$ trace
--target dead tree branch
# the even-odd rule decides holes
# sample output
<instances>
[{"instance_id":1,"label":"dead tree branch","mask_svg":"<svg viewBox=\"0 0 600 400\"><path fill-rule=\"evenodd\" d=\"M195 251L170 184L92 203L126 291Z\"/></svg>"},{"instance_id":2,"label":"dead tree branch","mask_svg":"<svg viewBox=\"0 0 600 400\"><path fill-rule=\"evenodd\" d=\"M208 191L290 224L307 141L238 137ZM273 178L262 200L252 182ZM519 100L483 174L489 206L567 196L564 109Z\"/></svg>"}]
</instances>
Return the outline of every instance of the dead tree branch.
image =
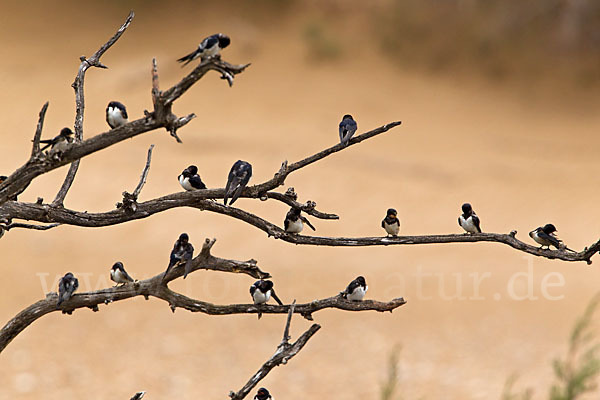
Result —
<instances>
[{"instance_id":1,"label":"dead tree branch","mask_svg":"<svg viewBox=\"0 0 600 400\"><path fill-rule=\"evenodd\" d=\"M134 16L134 12L131 11L126 20L114 35L95 53L88 59L84 56L80 57L81 63L76 77L72 85L75 92L76 114L74 126L75 130L75 142L80 143L83 139L83 124L85 107L84 84L85 74L88 68L93 67L106 69L107 67L100 62L100 58L122 35L129 26ZM70 167L64 182L52 203L56 207L61 207L68 192L73 182L81 159L74 160Z\"/></svg>"},{"instance_id":2,"label":"dead tree branch","mask_svg":"<svg viewBox=\"0 0 600 400\"><path fill-rule=\"evenodd\" d=\"M299 337L297 341L291 344L289 342L289 329L295 305L295 300L289 308L288 316L285 327L282 341L278 346L275 353L259 369L242 388L236 393L231 390L229 397L233 400L243 400L250 392L273 368L282 364L286 364L291 359L303 348L310 339L321 327L319 324L314 324Z\"/></svg>"},{"instance_id":3,"label":"dead tree branch","mask_svg":"<svg viewBox=\"0 0 600 400\"><path fill-rule=\"evenodd\" d=\"M31 154L31 158L37 156L40 151L40 141L46 112L50 102L46 102L40 111L37 125L33 141L32 151Z\"/></svg>"},{"instance_id":4,"label":"dead tree branch","mask_svg":"<svg viewBox=\"0 0 600 400\"><path fill-rule=\"evenodd\" d=\"M163 283L163 272L148 279L121 286L104 289L92 292L75 293L70 300L57 307L58 295L54 292L48 293L45 299L36 302L19 313L0 330L0 352L21 332L36 320L49 313L60 311L69 314L79 308L89 308L95 311L99 310L98 306L143 295L147 300L150 296L167 301L171 309L182 308L194 312L200 312L212 315L255 314L259 313L282 314L288 313L290 306L281 306L245 304L217 305L192 299L171 290L165 284L184 275L183 266L177 266L171 270ZM255 260L241 261L220 258L211 255L210 251L216 240L206 239L199 255L192 260L192 272L199 270L206 270L245 274L258 279L269 278L270 274L261 270ZM336 296L295 306L295 311L310 320L313 313L326 308L334 308L351 311L391 311L407 303L401 298L395 299L387 303L368 300L360 302L352 302Z\"/></svg>"}]
</instances>

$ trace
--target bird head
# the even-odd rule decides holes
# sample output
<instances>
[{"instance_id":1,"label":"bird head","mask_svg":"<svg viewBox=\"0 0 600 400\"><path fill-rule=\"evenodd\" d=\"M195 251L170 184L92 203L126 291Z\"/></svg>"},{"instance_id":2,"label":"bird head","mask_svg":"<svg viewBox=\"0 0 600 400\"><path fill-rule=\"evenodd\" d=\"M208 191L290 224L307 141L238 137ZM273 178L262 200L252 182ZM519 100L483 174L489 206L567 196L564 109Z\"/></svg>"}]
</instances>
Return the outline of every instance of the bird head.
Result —
<instances>
[{"instance_id":1,"label":"bird head","mask_svg":"<svg viewBox=\"0 0 600 400\"><path fill-rule=\"evenodd\" d=\"M366 286L366 281L364 277L363 276L359 276L356 278L356 282L357 280L361 286Z\"/></svg>"},{"instance_id":2,"label":"bird head","mask_svg":"<svg viewBox=\"0 0 600 400\"><path fill-rule=\"evenodd\" d=\"M226 35L219 33L217 35L219 43L219 47L222 49L228 46L229 45L231 41L229 37Z\"/></svg>"},{"instance_id":3,"label":"bird head","mask_svg":"<svg viewBox=\"0 0 600 400\"><path fill-rule=\"evenodd\" d=\"M470 203L464 203L462 206L462 210L464 214L469 215L472 213L472 205L471 207Z\"/></svg>"},{"instance_id":4,"label":"bird head","mask_svg":"<svg viewBox=\"0 0 600 400\"><path fill-rule=\"evenodd\" d=\"M198 170L197 166L193 165L190 165L186 170L189 172L190 176L196 175L198 171Z\"/></svg>"},{"instance_id":5,"label":"bird head","mask_svg":"<svg viewBox=\"0 0 600 400\"><path fill-rule=\"evenodd\" d=\"M122 262L117 262L112 266L112 270L116 271L116 270L124 268L123 267L123 266Z\"/></svg>"},{"instance_id":6,"label":"bird head","mask_svg":"<svg viewBox=\"0 0 600 400\"><path fill-rule=\"evenodd\" d=\"M66 127L60 131L60 136L67 137L68 137L74 134L72 130L70 128Z\"/></svg>"},{"instance_id":7,"label":"bird head","mask_svg":"<svg viewBox=\"0 0 600 400\"><path fill-rule=\"evenodd\" d=\"M542 229L545 233L550 234L556 232L557 232L557 230L553 224L546 224Z\"/></svg>"},{"instance_id":8,"label":"bird head","mask_svg":"<svg viewBox=\"0 0 600 400\"><path fill-rule=\"evenodd\" d=\"M387 216L389 217L396 218L397 216L397 211L395 209L391 208L387 210Z\"/></svg>"},{"instance_id":9,"label":"bird head","mask_svg":"<svg viewBox=\"0 0 600 400\"><path fill-rule=\"evenodd\" d=\"M184 244L185 244L189 241L189 237L187 233L182 233L179 237L178 241Z\"/></svg>"}]
</instances>

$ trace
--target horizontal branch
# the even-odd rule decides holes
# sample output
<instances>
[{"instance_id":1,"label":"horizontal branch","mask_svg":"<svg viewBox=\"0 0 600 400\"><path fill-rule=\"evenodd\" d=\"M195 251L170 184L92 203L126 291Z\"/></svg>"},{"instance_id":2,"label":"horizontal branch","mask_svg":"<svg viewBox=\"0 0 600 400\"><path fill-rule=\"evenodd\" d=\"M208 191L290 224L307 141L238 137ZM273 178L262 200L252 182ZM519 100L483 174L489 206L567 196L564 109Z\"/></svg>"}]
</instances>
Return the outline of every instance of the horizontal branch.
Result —
<instances>
[{"instance_id":1,"label":"horizontal branch","mask_svg":"<svg viewBox=\"0 0 600 400\"><path fill-rule=\"evenodd\" d=\"M54 292L47 293L46 298L35 303L19 313L0 330L0 352L21 332L37 319L51 312L60 311L69 314L75 309L86 308L98 311L98 305L111 303L143 295L147 300L150 296L167 301L173 311L177 308L182 308L194 312L200 312L212 315L255 314L261 313L284 314L288 312L289 306L256 305L250 304L216 305L189 298L171 290L165 285L176 279L182 277L185 269L180 265L170 270L169 275L163 280L163 272L151 278L124 285L91 292L76 293L59 308L57 307L58 295ZM270 274L259 269L255 260L241 261L219 258L211 255L210 251L216 240L206 239L202 247L200 254L191 261L192 265L191 271L204 270L218 271L232 273L242 273L258 279L269 278ZM312 313L327 308L333 308L351 311L390 311L406 303L402 298L395 299L387 303L368 300L361 302L351 302L338 295L333 297L297 305L294 312L302 315L308 319L312 319Z\"/></svg>"},{"instance_id":2,"label":"horizontal branch","mask_svg":"<svg viewBox=\"0 0 600 400\"><path fill-rule=\"evenodd\" d=\"M19 313L0 330L0 352L21 332L36 320L49 313L57 311L69 313L78 308L90 308L97 312L99 304L106 304L139 296L143 296L147 298L157 292L168 290L162 283L163 272L154 277L122 286L114 287L86 293L77 293L68 301L64 303L61 308L57 308L58 295L54 292L48 293L45 299L38 301ZM192 271L201 270L207 270L246 274L258 279L262 279L270 277L269 273L260 270L255 260L239 261L220 258L211 255L210 251L216 240L206 239L199 255L192 259ZM184 272L182 267L177 267L172 269L165 283L183 276Z\"/></svg>"}]
</instances>

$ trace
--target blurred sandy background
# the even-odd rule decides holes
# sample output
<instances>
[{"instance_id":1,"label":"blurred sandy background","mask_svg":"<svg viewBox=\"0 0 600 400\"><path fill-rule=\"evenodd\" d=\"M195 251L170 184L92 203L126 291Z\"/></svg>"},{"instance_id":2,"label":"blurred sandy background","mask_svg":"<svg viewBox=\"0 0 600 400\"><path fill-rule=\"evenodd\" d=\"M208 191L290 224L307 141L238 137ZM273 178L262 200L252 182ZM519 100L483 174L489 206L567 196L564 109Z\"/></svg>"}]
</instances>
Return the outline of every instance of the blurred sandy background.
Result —
<instances>
[{"instance_id":1,"label":"blurred sandy background","mask_svg":"<svg viewBox=\"0 0 600 400\"><path fill-rule=\"evenodd\" d=\"M132 8L137 14L128 32L101 60L111 69L87 72L85 136L107 131L103 110L110 99L125 102L132 120L151 107L149 70L152 57L158 58L161 88L166 89L190 70L174 62L210 33L225 32L233 38L223 57L232 63L253 63L230 87L211 72L174 106L180 116L194 111L199 117L179 132L185 144L179 145L162 130L146 134L86 158L64 205L70 208L97 212L111 210L123 191L136 187L149 144L156 144L148 182L142 193L141 201L181 190L175 177L189 164L196 163L207 186L222 187L232 162L242 158L254 164L254 183L271 178L283 160L295 161L337 142L337 124L344 113L354 114L361 132L400 118L404 125L293 174L282 189L294 185L302 201L315 200L321 210L340 214L340 221L313 220L321 236L366 236L383 234L379 225L388 206L398 208L404 234L461 232L456 222L462 202L471 201L486 231L507 232L515 228L522 240L532 228L552 221L569 247L580 250L600 237L598 202L599 144L598 35L589 29L598 18L597 10L579 11L575 33L570 30L572 7L593 2L556 1L546 14L543 1L529 2L530 14L516 6L519 2L489 2L495 6L480 9L478 1L448 1L436 8L430 2L347 1L276 1L199 3L125 2L0 3L0 93L2 149L0 171L8 174L27 160L40 106L50 100L43 137L49 137L74 121L73 81L81 55L90 55L111 36ZM409 303L392 314L321 311L313 316L324 327L289 365L277 368L262 382L277 399L377 399L392 348L401 344L400 392L405 399L496 399L509 375L519 373L519 386L533 386L536 399L545 399L553 378L551 360L564 354L571 325L598 288L597 256L592 266L532 258L499 244L481 244L355 248L310 248L278 242L240 221L182 208L124 225L99 229L60 227L47 232L12 230L1 239L0 321L3 325L19 311L42 297L67 270L79 275L82 291L108 286L108 268L119 259L135 278L143 279L164 271L174 239L185 230L198 249L205 237L217 237L214 255L243 260L254 258L271 274L283 300L303 302L334 295L360 273L368 279L368 298L385 300L404 295ZM163 301L135 299L65 316L56 312L41 319L16 338L0 356L0 399L126 399L139 390L147 390L146 399L225 399L229 390L238 390L274 351L281 338L285 316L209 316L178 310L174 315ZM199 271L172 285L186 295L220 304L249 302L250 277ZM39 196L51 202L66 173L66 167L35 180L19 200L32 202ZM236 205L281 223L287 209L280 204L241 199ZM309 322L295 317L292 328L294 338L309 326ZM565 283L542 291L542 282ZM529 282L517 274L532 271ZM519 300L531 287L533 296Z\"/></svg>"}]
</instances>

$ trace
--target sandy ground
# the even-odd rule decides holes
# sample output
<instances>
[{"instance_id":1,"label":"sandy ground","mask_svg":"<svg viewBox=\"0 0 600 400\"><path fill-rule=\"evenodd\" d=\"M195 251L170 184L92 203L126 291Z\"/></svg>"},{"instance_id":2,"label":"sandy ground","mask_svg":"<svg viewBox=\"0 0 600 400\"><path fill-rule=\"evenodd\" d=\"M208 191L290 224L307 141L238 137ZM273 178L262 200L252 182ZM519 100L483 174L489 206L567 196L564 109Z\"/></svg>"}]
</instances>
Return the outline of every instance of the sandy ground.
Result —
<instances>
[{"instance_id":1,"label":"sandy ground","mask_svg":"<svg viewBox=\"0 0 600 400\"><path fill-rule=\"evenodd\" d=\"M252 162L255 172L252 183L270 179L283 160L294 161L336 143L339 118L347 111L355 115L361 132L400 118L404 125L293 174L285 185L295 187L302 201L315 200L321 210L340 214L340 221L313 221L322 236L368 236L381 234L380 221L388 207L398 208L404 234L460 232L456 222L462 202L471 201L486 231L505 232L515 229L522 240L535 227L551 221L569 246L579 250L599 238L597 149L600 144L598 98L586 94L586 102L564 97L562 92L544 88L544 97L529 88L503 87L398 69L369 46L335 63L310 63L300 31L304 18L301 14L289 20L245 17L245 11L207 15L197 6L134 6L138 15L123 39L102 59L111 69L89 71L86 82L86 136L106 131L103 108L114 98L126 103L132 119L150 108L150 58L158 57L162 88L166 88L186 73L174 62L208 33L222 31L231 34L234 43L223 55L229 62L253 64L230 88L213 73L197 84L175 107L176 114L195 112L199 117L179 132L185 144L179 145L163 131L143 135L86 158L65 203L68 208L107 212L121 197L121 192L135 188L150 144L156 145L148 182L142 193L142 201L180 190L175 177L189 164L196 163L207 186L222 187L231 164L239 158ZM384 300L403 295L409 303L392 314L323 311L314 315L323 328L292 362L273 371L262 383L279 399L377 399L391 351L401 345L400 392L405 399L498 399L505 381L513 372L520 375L519 385L534 387L536 400L546 398L552 377L551 361L564 353L571 325L597 290L599 259L591 266L532 258L500 244L479 244L358 248L317 248L296 246L267 238L263 232L233 219L183 208L120 226L98 229L62 227L46 232L14 230L1 239L0 321L5 321L55 287L56 279L69 270L79 276L83 291L108 286L108 268L119 259L136 279L148 278L164 270L171 246L179 233L186 230L197 248L205 237L217 238L214 255L244 260L254 257L273 277L283 301L305 302L335 294L358 274L366 276L370 298ZM284 316L207 316L178 310L174 315L163 301L136 299L101 307L98 313L80 309L70 317L55 313L42 318L14 340L0 356L0 399L126 399L140 389L151 399L224 399L230 390L239 388L273 352L281 338ZM0 170L7 174L25 162L41 104L51 101L43 136L52 136L74 119L72 83L82 54L89 55L112 34L129 10L115 5L102 9L90 5L76 8L6 4L0 18L2 152ZM188 296L221 304L247 302L251 277L199 272L173 286ZM66 172L66 167L34 181L20 200L52 199ZM236 205L281 223L287 210L281 204L243 199ZM291 328L294 338L310 325L298 317Z\"/></svg>"}]
</instances>

